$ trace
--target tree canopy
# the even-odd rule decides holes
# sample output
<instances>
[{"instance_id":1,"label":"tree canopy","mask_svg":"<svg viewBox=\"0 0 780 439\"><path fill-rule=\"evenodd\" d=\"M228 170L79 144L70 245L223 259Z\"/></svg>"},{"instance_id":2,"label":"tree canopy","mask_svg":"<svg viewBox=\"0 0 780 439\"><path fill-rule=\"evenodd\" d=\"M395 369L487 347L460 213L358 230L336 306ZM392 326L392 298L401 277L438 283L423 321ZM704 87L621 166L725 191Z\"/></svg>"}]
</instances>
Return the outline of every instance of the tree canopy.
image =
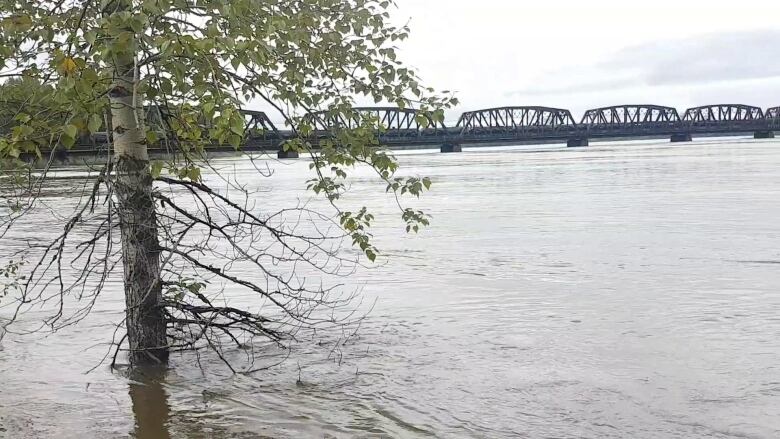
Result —
<instances>
[{"instance_id":1,"label":"tree canopy","mask_svg":"<svg viewBox=\"0 0 780 439\"><path fill-rule=\"evenodd\" d=\"M419 196L431 183L423 176L399 177L397 159L377 142L378 121L363 117L359 127L337 129L313 141L314 127L306 115L316 111L351 118L360 117L352 108L359 98L422 111L435 120L443 120L443 109L456 101L421 85L416 73L396 57L397 44L408 37L408 27L392 25L393 2L370 0L0 0L0 77L7 78L0 99L11 103L1 111L0 159L4 162L4 195L15 200L3 213L1 240L19 219L34 210L47 175L50 151L73 147L82 137L107 132L110 159L92 175L92 183L61 225L65 231L49 244L24 252L28 260L15 299L17 313L31 306L76 295L86 303L72 317L56 313L45 321L52 328L79 320L98 298L118 261L122 261L128 306L127 322L131 352L150 348L134 347L134 325L165 325L165 350L208 345L220 353L218 338L228 337L238 345L262 337L279 343L299 328L317 326L314 308L341 306L343 299L329 300L330 287L303 285L290 276L300 262L325 272L331 269L319 257L341 258L330 242L347 239L372 261L378 256L369 232L374 216L366 209L341 210L339 202L357 165L373 168L382 189L396 198L406 231L417 231L429 221L423 212L403 207L401 195ZM312 172L304 185L330 202L332 212L311 212L297 205L289 210L306 213L310 221L329 221L341 231L314 234L286 221L288 209L269 212L246 203L251 196L242 186L223 179L224 187L215 187L202 176L215 171L208 163L208 146L228 144L240 152L247 132L241 109L257 103L274 108L294 135L280 147L310 154ZM204 279L214 279L252 291L277 309L269 315L214 304L226 290L210 291ZM231 272L229 264L218 265L225 256L257 266L257 278L247 278ZM147 125L149 109L162 109L164 131ZM67 256L81 268L67 283L61 269ZM90 227L92 238L71 243L73 230ZM148 150L159 146L169 154L150 159ZM182 203L171 191L190 196L191 204ZM38 165L20 160L25 155L40 157ZM115 247L117 227L122 233Z\"/></svg>"}]
</instances>

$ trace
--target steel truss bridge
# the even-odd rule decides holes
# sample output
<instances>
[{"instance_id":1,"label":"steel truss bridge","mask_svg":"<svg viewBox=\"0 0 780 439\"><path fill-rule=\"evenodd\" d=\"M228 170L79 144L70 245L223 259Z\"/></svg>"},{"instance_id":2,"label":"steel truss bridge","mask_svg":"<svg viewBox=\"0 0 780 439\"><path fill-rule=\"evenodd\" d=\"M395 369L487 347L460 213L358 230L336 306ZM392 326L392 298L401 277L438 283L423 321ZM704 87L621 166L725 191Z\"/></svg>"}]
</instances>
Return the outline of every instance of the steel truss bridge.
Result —
<instances>
[{"instance_id":1,"label":"steel truss bridge","mask_svg":"<svg viewBox=\"0 0 780 439\"><path fill-rule=\"evenodd\" d=\"M434 121L429 115L416 110L385 107L355 108L352 117L332 116L325 112L310 115L315 131L312 138L318 139L327 138L340 128L354 128L374 122L380 143L390 147L437 145L444 151L458 151L461 145L498 144L523 144L564 142L571 146L586 146L590 139L670 138L673 142L690 141L695 135L715 135L752 134L757 138L772 138L775 130L780 130L780 106L763 110L758 107L739 104L721 104L689 108L681 115L674 107L642 104L606 107L587 110L578 123L568 109L537 106L519 106L492 108L466 112L461 115L455 127L448 127Z\"/></svg>"},{"instance_id":2,"label":"steel truss bridge","mask_svg":"<svg viewBox=\"0 0 780 439\"><path fill-rule=\"evenodd\" d=\"M448 127L434 119L430 114L415 109L390 107L354 107L347 115L327 111L311 113L303 119L313 130L308 138L316 148L320 142L337 135L341 129L365 128L374 131L381 145L398 148L421 146L439 146L443 152L460 151L461 145L505 145L564 142L569 146L587 146L590 139L670 138L672 142L691 141L693 136L753 134L755 138L773 138L775 130L780 130L780 106L766 109L742 104L719 104L689 108L681 115L674 107L642 104L605 107L587 110L578 123L567 109L538 106L519 106L492 108L462 113L455 127ZM294 136L292 131L278 129L264 112L244 111L246 126L244 150L278 151L281 158L296 154L283 152L282 144ZM94 137L91 142L93 152L96 143ZM81 149L90 149L86 144Z\"/></svg>"},{"instance_id":3,"label":"steel truss bridge","mask_svg":"<svg viewBox=\"0 0 780 439\"><path fill-rule=\"evenodd\" d=\"M762 138L771 137L775 129L780 129L780 107L770 109L765 113L761 108L738 104L702 106L689 109L681 116L675 108L663 106L662 105L624 105L592 109L585 112L579 123L575 122L569 110L545 107L503 107L464 113L457 125L457 133L466 142L480 143L494 138L498 141L532 143L536 141L565 141L571 146L586 146L589 139L670 137L674 141L686 141L697 135L737 134L750 133Z\"/></svg>"}]
</instances>

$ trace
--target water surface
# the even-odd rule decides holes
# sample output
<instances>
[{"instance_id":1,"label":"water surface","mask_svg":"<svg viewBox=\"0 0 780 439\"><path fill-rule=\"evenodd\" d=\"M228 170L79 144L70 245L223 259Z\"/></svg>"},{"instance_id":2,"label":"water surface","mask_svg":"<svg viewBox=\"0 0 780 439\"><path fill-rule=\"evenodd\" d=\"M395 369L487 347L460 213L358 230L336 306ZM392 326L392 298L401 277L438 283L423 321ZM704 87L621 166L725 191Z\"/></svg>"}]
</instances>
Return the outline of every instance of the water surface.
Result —
<instances>
[{"instance_id":1,"label":"water surface","mask_svg":"<svg viewBox=\"0 0 780 439\"><path fill-rule=\"evenodd\" d=\"M250 376L229 374L216 358L202 354L203 373L192 355L174 356L171 368L157 380L142 383L102 367L86 374L102 358L123 304L120 287L113 282L92 315L83 323L48 336L6 337L0 349L0 437L80 438L85 437L187 438L232 437L395 437L772 438L780 435L780 142L731 139L699 141L682 146L659 142L608 143L575 150L555 147L471 149L461 154L411 153L400 155L405 173L431 176L436 184L419 204L433 216L433 226L416 237L405 236L396 217L381 220L377 227L378 245L390 258L380 268L361 270L347 280L348 288L362 288L367 303L378 300L356 336L343 346L341 334L324 335L326 346L302 341L291 358L281 365ZM276 174L262 179L246 160L220 159L219 164L267 189L267 205L283 206L303 196L308 163L268 161ZM355 185L350 200L370 205L381 214L393 214L393 204L365 172ZM40 237L57 230L42 218L22 226L22 232ZM68 196L62 193L50 201L55 206Z\"/></svg>"}]
</instances>

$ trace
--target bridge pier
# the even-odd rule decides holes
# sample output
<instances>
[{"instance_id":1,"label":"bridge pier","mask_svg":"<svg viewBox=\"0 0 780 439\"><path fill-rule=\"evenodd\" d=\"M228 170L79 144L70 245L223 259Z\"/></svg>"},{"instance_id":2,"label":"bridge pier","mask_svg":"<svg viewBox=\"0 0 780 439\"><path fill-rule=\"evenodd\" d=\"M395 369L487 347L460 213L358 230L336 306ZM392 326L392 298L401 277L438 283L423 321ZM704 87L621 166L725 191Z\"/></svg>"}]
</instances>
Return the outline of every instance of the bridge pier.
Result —
<instances>
[{"instance_id":1,"label":"bridge pier","mask_svg":"<svg viewBox=\"0 0 780 439\"><path fill-rule=\"evenodd\" d=\"M769 130L766 130L762 131L756 131L754 134L754 139L771 139L775 138L774 131Z\"/></svg>"},{"instance_id":2,"label":"bridge pier","mask_svg":"<svg viewBox=\"0 0 780 439\"><path fill-rule=\"evenodd\" d=\"M688 142L692 142L692 135L689 133L679 133L677 134L672 134L670 140L670 142L675 143Z\"/></svg>"},{"instance_id":3,"label":"bridge pier","mask_svg":"<svg viewBox=\"0 0 780 439\"><path fill-rule=\"evenodd\" d=\"M286 151L282 149L280 149L277 154L278 159L294 159L299 158L299 154L298 151L288 150Z\"/></svg>"},{"instance_id":4,"label":"bridge pier","mask_svg":"<svg viewBox=\"0 0 780 439\"><path fill-rule=\"evenodd\" d=\"M440 150L441 153L451 153L462 152L462 148L461 145L454 143L449 143L449 142L441 145Z\"/></svg>"},{"instance_id":5,"label":"bridge pier","mask_svg":"<svg viewBox=\"0 0 780 439\"><path fill-rule=\"evenodd\" d=\"M588 138L572 138L567 140L567 147L584 147L589 146L589 142Z\"/></svg>"}]
</instances>

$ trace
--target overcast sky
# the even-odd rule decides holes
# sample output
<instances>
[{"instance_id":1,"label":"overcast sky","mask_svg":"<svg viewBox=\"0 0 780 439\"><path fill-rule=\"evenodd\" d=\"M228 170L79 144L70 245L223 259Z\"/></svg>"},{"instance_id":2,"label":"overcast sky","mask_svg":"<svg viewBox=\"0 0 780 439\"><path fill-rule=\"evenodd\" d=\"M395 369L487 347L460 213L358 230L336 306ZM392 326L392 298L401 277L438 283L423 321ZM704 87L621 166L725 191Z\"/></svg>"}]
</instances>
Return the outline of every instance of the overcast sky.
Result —
<instances>
[{"instance_id":1,"label":"overcast sky","mask_svg":"<svg viewBox=\"0 0 780 439\"><path fill-rule=\"evenodd\" d=\"M585 109L615 104L650 103L674 106L684 109L690 106L714 103L747 103L764 107L780 105L780 0L553 0L397 0L396 20L410 20L411 38L401 45L402 59L417 69L426 83L440 90L456 90L462 106L448 115L448 119L457 119L458 111L509 105L542 105L570 108L578 120Z\"/></svg>"},{"instance_id":2,"label":"overcast sky","mask_svg":"<svg viewBox=\"0 0 780 439\"><path fill-rule=\"evenodd\" d=\"M743 103L767 107L780 105L780 0L396 0L399 8L392 11L394 22L411 24L411 38L400 45L401 60L417 69L425 84L440 90L455 90L462 105L446 114L449 123L455 122L462 111L510 105L543 105L570 109L578 121L585 109L613 105L646 103L674 106L681 111L692 106L719 103ZM282 118L267 106L255 101L249 107L268 111L273 121L283 126Z\"/></svg>"}]
</instances>

